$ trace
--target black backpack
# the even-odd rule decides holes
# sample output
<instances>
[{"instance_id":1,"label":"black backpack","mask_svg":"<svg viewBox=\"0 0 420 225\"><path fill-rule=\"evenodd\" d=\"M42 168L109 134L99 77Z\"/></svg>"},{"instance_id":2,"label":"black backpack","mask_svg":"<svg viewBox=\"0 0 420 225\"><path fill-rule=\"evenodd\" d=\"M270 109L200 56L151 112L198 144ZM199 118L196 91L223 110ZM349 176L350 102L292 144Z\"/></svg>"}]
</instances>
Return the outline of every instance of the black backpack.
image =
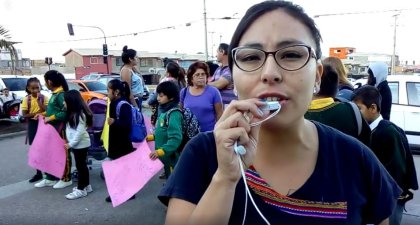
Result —
<instances>
[{"instance_id":1,"label":"black backpack","mask_svg":"<svg viewBox=\"0 0 420 225\"><path fill-rule=\"evenodd\" d=\"M195 136L200 132L200 128L199 123L196 117L191 111L190 109L186 108L182 109L178 108L173 108L168 111L166 115L165 121L165 125L168 127L170 114L175 111L177 111L181 112L182 116L182 140L181 144L178 148L177 150L180 154L181 153L187 142Z\"/></svg>"}]
</instances>

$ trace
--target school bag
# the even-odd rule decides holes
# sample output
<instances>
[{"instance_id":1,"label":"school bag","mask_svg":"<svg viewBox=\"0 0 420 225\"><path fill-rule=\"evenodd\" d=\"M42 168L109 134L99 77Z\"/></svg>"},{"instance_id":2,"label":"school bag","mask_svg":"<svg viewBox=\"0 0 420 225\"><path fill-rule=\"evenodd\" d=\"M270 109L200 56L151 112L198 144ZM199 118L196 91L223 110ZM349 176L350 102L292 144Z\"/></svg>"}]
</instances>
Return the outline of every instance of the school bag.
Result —
<instances>
[{"instance_id":1,"label":"school bag","mask_svg":"<svg viewBox=\"0 0 420 225\"><path fill-rule=\"evenodd\" d=\"M117 119L119 119L120 110L122 105L124 104L128 104L131 108L132 114L132 122L131 131L130 138L131 136L131 141L137 143L141 142L145 139L147 135L147 131L142 113L136 108L126 101L122 100L117 104L116 111Z\"/></svg>"},{"instance_id":2,"label":"school bag","mask_svg":"<svg viewBox=\"0 0 420 225\"><path fill-rule=\"evenodd\" d=\"M165 125L168 126L169 124L169 118L171 113L175 111L177 111L181 112L182 116L182 140L180 145L177 150L179 154L180 153L181 153L185 146L187 142L195 136L200 132L200 127L197 119L190 109L186 108L181 109L176 107L176 108L171 109L167 112L165 120Z\"/></svg>"}]
</instances>

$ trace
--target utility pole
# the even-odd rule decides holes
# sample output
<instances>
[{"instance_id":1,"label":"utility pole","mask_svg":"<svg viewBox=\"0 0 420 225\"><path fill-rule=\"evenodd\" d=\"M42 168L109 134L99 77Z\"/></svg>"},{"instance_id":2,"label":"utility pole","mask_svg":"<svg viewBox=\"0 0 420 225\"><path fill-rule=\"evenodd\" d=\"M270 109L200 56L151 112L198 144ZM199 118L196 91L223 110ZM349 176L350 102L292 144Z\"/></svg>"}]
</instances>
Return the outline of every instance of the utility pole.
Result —
<instances>
[{"instance_id":1,"label":"utility pole","mask_svg":"<svg viewBox=\"0 0 420 225\"><path fill-rule=\"evenodd\" d=\"M393 15L394 19L394 28L393 45L393 53L391 63L391 74L395 74L396 58L396 43L397 27L397 21L399 15L400 15L398 12L397 14Z\"/></svg>"},{"instance_id":2,"label":"utility pole","mask_svg":"<svg viewBox=\"0 0 420 225\"><path fill-rule=\"evenodd\" d=\"M207 62L208 60L208 48L207 31L207 23L206 6L206 0L203 0L204 8L203 17L204 15L204 27L205 43L205 58Z\"/></svg>"}]
</instances>

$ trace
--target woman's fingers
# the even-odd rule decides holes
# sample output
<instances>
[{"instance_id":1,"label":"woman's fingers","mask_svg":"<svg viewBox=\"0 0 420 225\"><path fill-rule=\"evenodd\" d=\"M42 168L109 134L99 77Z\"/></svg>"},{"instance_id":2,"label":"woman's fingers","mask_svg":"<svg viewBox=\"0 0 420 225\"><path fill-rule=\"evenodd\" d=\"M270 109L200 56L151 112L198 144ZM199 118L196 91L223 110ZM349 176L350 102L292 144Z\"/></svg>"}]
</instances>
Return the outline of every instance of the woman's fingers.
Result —
<instances>
[{"instance_id":1,"label":"woman's fingers","mask_svg":"<svg viewBox=\"0 0 420 225\"><path fill-rule=\"evenodd\" d=\"M267 104L256 99L249 99L247 100L239 101L235 101L235 100L231 102L223 113L219 121L223 121L229 117L237 112L246 112L250 113L254 116L260 118L265 114L258 108Z\"/></svg>"},{"instance_id":2,"label":"woman's fingers","mask_svg":"<svg viewBox=\"0 0 420 225\"><path fill-rule=\"evenodd\" d=\"M250 119L245 116L241 112L237 112L235 113L223 121L220 121L222 122L216 124L216 128L219 129L226 129L238 127L243 127L248 133L250 130L250 125L248 120Z\"/></svg>"},{"instance_id":3,"label":"woman's fingers","mask_svg":"<svg viewBox=\"0 0 420 225\"><path fill-rule=\"evenodd\" d=\"M216 131L215 134L216 144L226 149L232 149L232 146L233 148L235 142L238 142L239 146L249 142L248 132L242 127L235 127L233 128Z\"/></svg>"}]
</instances>

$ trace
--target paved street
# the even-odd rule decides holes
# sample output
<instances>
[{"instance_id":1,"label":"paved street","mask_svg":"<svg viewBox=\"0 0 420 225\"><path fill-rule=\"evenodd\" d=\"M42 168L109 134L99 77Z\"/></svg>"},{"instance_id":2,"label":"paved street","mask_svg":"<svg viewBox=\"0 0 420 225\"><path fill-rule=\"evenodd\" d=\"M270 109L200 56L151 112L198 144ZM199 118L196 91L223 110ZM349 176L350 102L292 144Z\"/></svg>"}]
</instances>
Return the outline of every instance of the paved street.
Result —
<instances>
[{"instance_id":1,"label":"paved street","mask_svg":"<svg viewBox=\"0 0 420 225\"><path fill-rule=\"evenodd\" d=\"M28 147L24 145L25 136L19 136L11 138L0 140L0 150L2 157L0 157L1 172L0 175L0 224L46 224L149 224L163 224L165 213L165 207L157 200L156 196L162 186L163 182L156 177L142 190L137 195L136 199L128 202L114 209L108 202L107 204L104 200L107 194L105 183L101 180L100 175L99 162L94 162L94 168L90 171L91 178L91 182L94 192L85 198L71 201L65 199L64 195L71 192L71 187L58 190L52 189L51 187L41 188L35 188L26 181L33 175L34 170L27 166L27 151ZM404 216L402 224L409 225L416 225L420 224L420 193L418 190L414 198L407 206L408 211ZM420 174L420 156L415 156L418 174Z\"/></svg>"}]
</instances>

